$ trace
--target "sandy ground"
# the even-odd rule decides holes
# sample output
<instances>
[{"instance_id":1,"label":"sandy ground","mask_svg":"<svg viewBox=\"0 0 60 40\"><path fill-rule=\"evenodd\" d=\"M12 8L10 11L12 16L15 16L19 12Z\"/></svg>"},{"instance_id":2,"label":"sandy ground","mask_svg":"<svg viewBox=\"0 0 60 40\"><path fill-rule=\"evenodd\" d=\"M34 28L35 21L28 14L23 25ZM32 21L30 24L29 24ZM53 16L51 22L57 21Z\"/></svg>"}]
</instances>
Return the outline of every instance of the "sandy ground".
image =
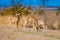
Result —
<instances>
[{"instance_id":1,"label":"sandy ground","mask_svg":"<svg viewBox=\"0 0 60 40\"><path fill-rule=\"evenodd\" d=\"M39 32L34 32L24 31L20 29L13 28L9 29L5 27L0 27L0 40L60 40L60 30L45 30L41 29Z\"/></svg>"}]
</instances>

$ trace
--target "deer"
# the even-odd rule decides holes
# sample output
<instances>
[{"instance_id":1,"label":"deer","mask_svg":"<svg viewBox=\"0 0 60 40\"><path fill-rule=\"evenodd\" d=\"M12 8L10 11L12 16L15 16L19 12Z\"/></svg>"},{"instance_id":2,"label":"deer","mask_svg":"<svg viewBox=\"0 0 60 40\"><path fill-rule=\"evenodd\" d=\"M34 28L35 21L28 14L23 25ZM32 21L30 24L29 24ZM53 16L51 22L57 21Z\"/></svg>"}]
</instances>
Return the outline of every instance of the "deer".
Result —
<instances>
[{"instance_id":1,"label":"deer","mask_svg":"<svg viewBox=\"0 0 60 40\"><path fill-rule=\"evenodd\" d=\"M20 20L20 27L22 24L25 31L27 26L30 27L28 28L32 27L34 31L38 31L38 24L37 19L34 18L33 15L26 15L28 16L23 16Z\"/></svg>"},{"instance_id":2,"label":"deer","mask_svg":"<svg viewBox=\"0 0 60 40\"><path fill-rule=\"evenodd\" d=\"M38 24L40 29L47 29L47 25L45 24L43 20L38 20Z\"/></svg>"},{"instance_id":3,"label":"deer","mask_svg":"<svg viewBox=\"0 0 60 40\"><path fill-rule=\"evenodd\" d=\"M8 16L7 21L8 19L7 23L8 21L9 30L12 26L16 27L16 22L18 21L17 18L18 17Z\"/></svg>"}]
</instances>

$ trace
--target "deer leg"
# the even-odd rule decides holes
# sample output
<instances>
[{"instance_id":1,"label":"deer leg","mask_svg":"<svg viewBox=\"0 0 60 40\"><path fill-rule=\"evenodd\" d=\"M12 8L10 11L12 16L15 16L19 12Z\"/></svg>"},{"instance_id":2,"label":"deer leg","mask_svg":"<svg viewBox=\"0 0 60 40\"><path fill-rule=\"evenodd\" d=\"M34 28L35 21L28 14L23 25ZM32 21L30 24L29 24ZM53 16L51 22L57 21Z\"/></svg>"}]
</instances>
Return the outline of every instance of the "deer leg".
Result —
<instances>
[{"instance_id":1,"label":"deer leg","mask_svg":"<svg viewBox=\"0 0 60 40\"><path fill-rule=\"evenodd\" d=\"M17 27L18 29L18 25L19 21L17 21Z\"/></svg>"},{"instance_id":2,"label":"deer leg","mask_svg":"<svg viewBox=\"0 0 60 40\"><path fill-rule=\"evenodd\" d=\"M37 31L36 28L35 24L33 24L33 30L36 31Z\"/></svg>"},{"instance_id":3,"label":"deer leg","mask_svg":"<svg viewBox=\"0 0 60 40\"><path fill-rule=\"evenodd\" d=\"M10 31L11 21L7 22L9 23L9 27L8 27Z\"/></svg>"},{"instance_id":4,"label":"deer leg","mask_svg":"<svg viewBox=\"0 0 60 40\"><path fill-rule=\"evenodd\" d=\"M25 21L24 26L24 31L26 28L25 29L27 22L27 21Z\"/></svg>"}]
</instances>

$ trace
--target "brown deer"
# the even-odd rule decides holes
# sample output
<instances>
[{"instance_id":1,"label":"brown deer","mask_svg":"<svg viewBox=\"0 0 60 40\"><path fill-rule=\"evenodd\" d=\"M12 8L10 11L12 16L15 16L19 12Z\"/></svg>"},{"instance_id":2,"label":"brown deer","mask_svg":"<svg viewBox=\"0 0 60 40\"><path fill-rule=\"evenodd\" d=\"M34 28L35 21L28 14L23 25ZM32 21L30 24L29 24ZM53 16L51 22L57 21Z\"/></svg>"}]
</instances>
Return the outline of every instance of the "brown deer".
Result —
<instances>
[{"instance_id":1,"label":"brown deer","mask_svg":"<svg viewBox=\"0 0 60 40\"><path fill-rule=\"evenodd\" d=\"M34 18L33 15L26 15L28 16L23 16L20 20L20 27L21 25L25 28L23 29L26 30L27 24L30 28L32 25L33 30L37 30L38 32L38 24L37 19Z\"/></svg>"},{"instance_id":2,"label":"brown deer","mask_svg":"<svg viewBox=\"0 0 60 40\"><path fill-rule=\"evenodd\" d=\"M43 20L38 20L38 24L41 30L42 29L47 29L47 25L45 24Z\"/></svg>"}]
</instances>

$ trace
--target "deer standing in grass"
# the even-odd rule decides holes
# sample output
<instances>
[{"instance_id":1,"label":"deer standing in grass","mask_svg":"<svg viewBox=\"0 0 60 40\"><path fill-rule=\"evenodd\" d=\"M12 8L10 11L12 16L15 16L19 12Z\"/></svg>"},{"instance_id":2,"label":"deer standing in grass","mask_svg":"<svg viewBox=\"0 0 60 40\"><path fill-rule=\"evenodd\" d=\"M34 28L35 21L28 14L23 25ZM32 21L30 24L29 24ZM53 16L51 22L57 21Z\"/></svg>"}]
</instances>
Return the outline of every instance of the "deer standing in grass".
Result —
<instances>
[{"instance_id":1,"label":"deer standing in grass","mask_svg":"<svg viewBox=\"0 0 60 40\"><path fill-rule=\"evenodd\" d=\"M34 31L35 30L36 31L37 30L38 32L38 24L37 19L34 18L33 15L29 15L31 14L22 16L22 18L20 20L20 25L23 25L24 30L26 30L27 25L29 28L32 27Z\"/></svg>"},{"instance_id":2,"label":"deer standing in grass","mask_svg":"<svg viewBox=\"0 0 60 40\"><path fill-rule=\"evenodd\" d=\"M8 16L7 19L9 29L12 27L16 27L17 18L13 16Z\"/></svg>"},{"instance_id":3,"label":"deer standing in grass","mask_svg":"<svg viewBox=\"0 0 60 40\"><path fill-rule=\"evenodd\" d=\"M38 20L38 24L40 29L47 29L47 25L45 24L43 20Z\"/></svg>"}]
</instances>

